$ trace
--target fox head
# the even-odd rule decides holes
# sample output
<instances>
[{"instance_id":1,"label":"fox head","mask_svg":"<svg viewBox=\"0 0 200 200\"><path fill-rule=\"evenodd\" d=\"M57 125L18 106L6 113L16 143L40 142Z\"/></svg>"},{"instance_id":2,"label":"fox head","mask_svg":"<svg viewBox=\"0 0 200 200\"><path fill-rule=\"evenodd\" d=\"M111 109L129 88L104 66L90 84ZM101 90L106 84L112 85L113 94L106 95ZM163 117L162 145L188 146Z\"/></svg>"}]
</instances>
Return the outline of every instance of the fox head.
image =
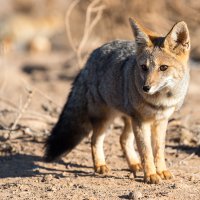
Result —
<instances>
[{"instance_id":1,"label":"fox head","mask_svg":"<svg viewBox=\"0 0 200 200\"><path fill-rule=\"evenodd\" d=\"M136 69L138 71L139 87L141 87L144 93L151 95L155 94L165 89L169 90L176 87L177 83L183 79L185 73L189 71L187 67L187 62L189 57L190 45L190 41L189 32L186 23L183 21L179 22L174 25L166 36L160 36L153 32L148 30L140 25L139 23L132 19L129 19L132 30L135 37L136 45L136 60L137 64Z\"/></svg>"}]
</instances>

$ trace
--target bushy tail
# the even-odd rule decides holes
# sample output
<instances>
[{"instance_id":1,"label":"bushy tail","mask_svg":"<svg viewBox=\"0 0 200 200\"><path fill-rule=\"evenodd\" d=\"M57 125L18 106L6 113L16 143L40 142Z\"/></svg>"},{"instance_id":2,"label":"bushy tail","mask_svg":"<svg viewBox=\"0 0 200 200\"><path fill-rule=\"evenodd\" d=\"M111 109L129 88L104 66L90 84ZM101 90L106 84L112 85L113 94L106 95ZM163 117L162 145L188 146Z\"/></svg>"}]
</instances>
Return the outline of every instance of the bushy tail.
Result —
<instances>
[{"instance_id":1,"label":"bushy tail","mask_svg":"<svg viewBox=\"0 0 200 200\"><path fill-rule=\"evenodd\" d=\"M49 162L54 160L60 156L65 153L69 153L75 146L79 144L84 137L88 135L91 129L91 125L89 119L87 109L87 101L85 96L87 91L86 87L81 79L80 74L74 82L72 90L70 94L67 102L63 109L58 121L51 133L46 142L45 161Z\"/></svg>"}]
</instances>

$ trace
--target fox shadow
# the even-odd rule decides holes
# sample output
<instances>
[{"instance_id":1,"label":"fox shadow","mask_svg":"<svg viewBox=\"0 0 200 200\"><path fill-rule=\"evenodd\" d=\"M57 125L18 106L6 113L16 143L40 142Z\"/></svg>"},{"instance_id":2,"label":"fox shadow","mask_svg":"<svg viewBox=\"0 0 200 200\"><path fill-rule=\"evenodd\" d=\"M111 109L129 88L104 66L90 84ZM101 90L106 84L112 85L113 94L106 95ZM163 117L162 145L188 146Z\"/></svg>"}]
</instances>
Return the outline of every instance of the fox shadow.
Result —
<instances>
[{"instance_id":1,"label":"fox shadow","mask_svg":"<svg viewBox=\"0 0 200 200\"><path fill-rule=\"evenodd\" d=\"M89 165L79 164L70 162L66 162L62 160L59 160L53 163L57 164L61 164L67 167L65 168L67 169L58 169L55 167L51 165L41 165L44 161L42 157L34 155L20 154L14 154L16 155L0 156L0 178L23 177L33 177L41 175L52 174L50 175L55 175L58 177L68 176L69 174L73 174L74 176L87 177L106 178L123 179L127 177L120 177L116 175L115 174L115 171L128 171L128 169L114 169L112 170L114 173L109 174L105 175L101 175L94 173L93 166ZM200 146L193 147L185 145L178 145L174 146L168 145L166 146L179 151L183 151L189 154L196 153L194 154L200 157ZM142 181L142 177L140 176L136 178L135 177L135 181L140 182ZM63 175L62 176L63 172L67 173Z\"/></svg>"},{"instance_id":2,"label":"fox shadow","mask_svg":"<svg viewBox=\"0 0 200 200\"><path fill-rule=\"evenodd\" d=\"M84 171L85 168L93 168L90 166L86 166L81 164L67 163L61 160L53 163L56 164L62 164L66 166L66 170L57 169L53 167L43 166L40 165L40 162L44 162L43 158L39 156L22 154L14 154L16 155L0 156L0 178L4 178L23 177L34 177L36 176L49 174L58 176L62 177L64 175L60 175L64 172L69 173L73 173L74 175L81 176L92 176L92 170L89 172ZM45 170L45 172L41 172L41 170ZM70 169L67 169L68 166L70 166Z\"/></svg>"},{"instance_id":3,"label":"fox shadow","mask_svg":"<svg viewBox=\"0 0 200 200\"><path fill-rule=\"evenodd\" d=\"M53 174L58 175L56 172L65 172L78 173L78 169L77 172L72 170L59 170L52 167L45 167L35 163L40 162L44 162L42 157L37 156L33 155L19 154L14 154L16 155L2 156L0 158L0 178L22 177L34 177L34 176L50 174L55 175ZM77 168L78 167L85 167L80 165L75 164L71 164L69 165ZM70 163L65 163L62 161L59 161L54 163L63 164L65 165ZM44 173L42 172L41 172L41 169L48 171ZM84 172L80 170L81 175Z\"/></svg>"},{"instance_id":4,"label":"fox shadow","mask_svg":"<svg viewBox=\"0 0 200 200\"><path fill-rule=\"evenodd\" d=\"M22 154L16 154L14 155L4 156L0 156L0 178L4 178L23 177L34 177L40 175L52 174L53 175L59 175L55 172L64 172L64 170L59 170L42 166L39 164L35 164L38 162L44 162L43 158L39 156ZM62 164L66 164L62 161L58 161L57 163ZM44 173L40 171L43 169L46 171L48 171Z\"/></svg>"},{"instance_id":5,"label":"fox shadow","mask_svg":"<svg viewBox=\"0 0 200 200\"><path fill-rule=\"evenodd\" d=\"M62 170L60 171L67 173L63 176L62 174L61 177L68 176L69 174L73 174L76 177L93 177L103 179L107 178L120 179L128 179L128 177L120 177L116 174L115 176L115 173L101 174L94 172L93 166L88 166L86 165L69 162L60 161L57 163L65 165L67 169L66 170ZM127 169L112 169L111 171L113 172L122 171L130 171ZM46 170L49 170L49 173L52 174L51 171L58 171L50 167L45 167ZM142 182L141 176L136 176L138 177L134 179L137 180L135 181Z\"/></svg>"},{"instance_id":6,"label":"fox shadow","mask_svg":"<svg viewBox=\"0 0 200 200\"><path fill-rule=\"evenodd\" d=\"M26 177L33 177L50 174L54 175L58 178L66 177L70 174L72 174L76 177L94 177L103 179L106 178L121 179L125 179L129 177L120 177L114 174L101 175L101 174L94 173L93 168L92 166L88 166L81 164L77 164L69 162L65 162L62 160L53 163L58 164L62 164L66 166L66 169L57 169L51 166L45 165L47 166L42 166L36 163L44 162L42 157L33 155L20 154L16 154L14 155L4 156L0 156L0 178L5 178ZM138 182L141 182L141 177L137 177L135 180ZM46 171L44 172L40 172L44 170ZM128 170L122 169L123 170L127 171ZM115 171L117 170L113 170L111 171ZM62 173L65 172L66 174Z\"/></svg>"},{"instance_id":7,"label":"fox shadow","mask_svg":"<svg viewBox=\"0 0 200 200\"><path fill-rule=\"evenodd\" d=\"M1 156L0 159L0 178L23 177L30 177L35 176L39 173L38 172L36 169L40 167L34 162L41 161L42 159L42 158L38 156L29 155L21 154L14 154L16 155Z\"/></svg>"},{"instance_id":8,"label":"fox shadow","mask_svg":"<svg viewBox=\"0 0 200 200\"><path fill-rule=\"evenodd\" d=\"M186 152L184 153L190 154L194 153L196 155L200 157L200 144L199 146L195 146L181 145L175 145L177 146L172 145L168 145L165 147L171 147L169 148L175 149L179 151Z\"/></svg>"}]
</instances>

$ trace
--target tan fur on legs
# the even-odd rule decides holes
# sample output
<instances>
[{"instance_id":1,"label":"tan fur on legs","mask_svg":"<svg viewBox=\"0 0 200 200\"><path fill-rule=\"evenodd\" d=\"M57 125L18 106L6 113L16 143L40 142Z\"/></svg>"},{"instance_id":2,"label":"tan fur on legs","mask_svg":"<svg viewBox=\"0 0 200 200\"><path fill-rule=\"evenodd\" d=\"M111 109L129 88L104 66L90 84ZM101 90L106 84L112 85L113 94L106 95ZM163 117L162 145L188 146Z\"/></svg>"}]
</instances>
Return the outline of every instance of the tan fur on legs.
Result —
<instances>
[{"instance_id":1,"label":"tan fur on legs","mask_svg":"<svg viewBox=\"0 0 200 200\"><path fill-rule=\"evenodd\" d=\"M163 179L169 179L173 178L173 176L169 170L168 171L166 166L165 159L165 140L166 132L168 121L166 118L165 120L155 121L152 126L152 139L154 154L156 169L158 175Z\"/></svg>"},{"instance_id":2,"label":"tan fur on legs","mask_svg":"<svg viewBox=\"0 0 200 200\"><path fill-rule=\"evenodd\" d=\"M108 125L108 121L104 120L100 120L102 121L95 122L93 125L93 133L91 141L91 145L92 155L94 166L95 173L96 172L102 174L106 173L110 170L109 169L106 164L103 147L103 144L105 136L105 130L107 129Z\"/></svg>"},{"instance_id":3,"label":"tan fur on legs","mask_svg":"<svg viewBox=\"0 0 200 200\"><path fill-rule=\"evenodd\" d=\"M124 128L122 133L120 137L120 143L123 151L125 155L130 169L134 174L134 176L136 176L136 172L141 170L142 168L141 164L136 151L134 147L134 135L132 130L131 119L127 117L123 117L124 124Z\"/></svg>"},{"instance_id":4,"label":"tan fur on legs","mask_svg":"<svg viewBox=\"0 0 200 200\"><path fill-rule=\"evenodd\" d=\"M141 122L132 120L133 130L135 135L137 146L139 151L143 166L144 172L144 181L148 183L153 183L155 184L160 182L160 178L159 175L156 174L156 166L155 168L153 153L151 143L151 126L150 122Z\"/></svg>"}]
</instances>

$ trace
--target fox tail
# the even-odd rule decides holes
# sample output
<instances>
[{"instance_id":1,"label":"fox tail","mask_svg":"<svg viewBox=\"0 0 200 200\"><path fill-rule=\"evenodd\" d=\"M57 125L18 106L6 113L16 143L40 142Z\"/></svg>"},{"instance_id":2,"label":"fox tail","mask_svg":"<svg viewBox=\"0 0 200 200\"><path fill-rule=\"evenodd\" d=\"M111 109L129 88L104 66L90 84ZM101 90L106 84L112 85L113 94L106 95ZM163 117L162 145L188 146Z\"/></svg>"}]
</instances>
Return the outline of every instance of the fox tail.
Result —
<instances>
[{"instance_id":1,"label":"fox tail","mask_svg":"<svg viewBox=\"0 0 200 200\"><path fill-rule=\"evenodd\" d=\"M80 143L82 139L88 135L91 129L91 126L88 114L87 107L87 100L85 97L86 91L87 93L86 87L82 78L79 74L75 80L70 94L61 114L58 121L52 130L51 135L47 139L45 145L45 161L50 162L54 160L64 154L68 154L74 147Z\"/></svg>"}]
</instances>

